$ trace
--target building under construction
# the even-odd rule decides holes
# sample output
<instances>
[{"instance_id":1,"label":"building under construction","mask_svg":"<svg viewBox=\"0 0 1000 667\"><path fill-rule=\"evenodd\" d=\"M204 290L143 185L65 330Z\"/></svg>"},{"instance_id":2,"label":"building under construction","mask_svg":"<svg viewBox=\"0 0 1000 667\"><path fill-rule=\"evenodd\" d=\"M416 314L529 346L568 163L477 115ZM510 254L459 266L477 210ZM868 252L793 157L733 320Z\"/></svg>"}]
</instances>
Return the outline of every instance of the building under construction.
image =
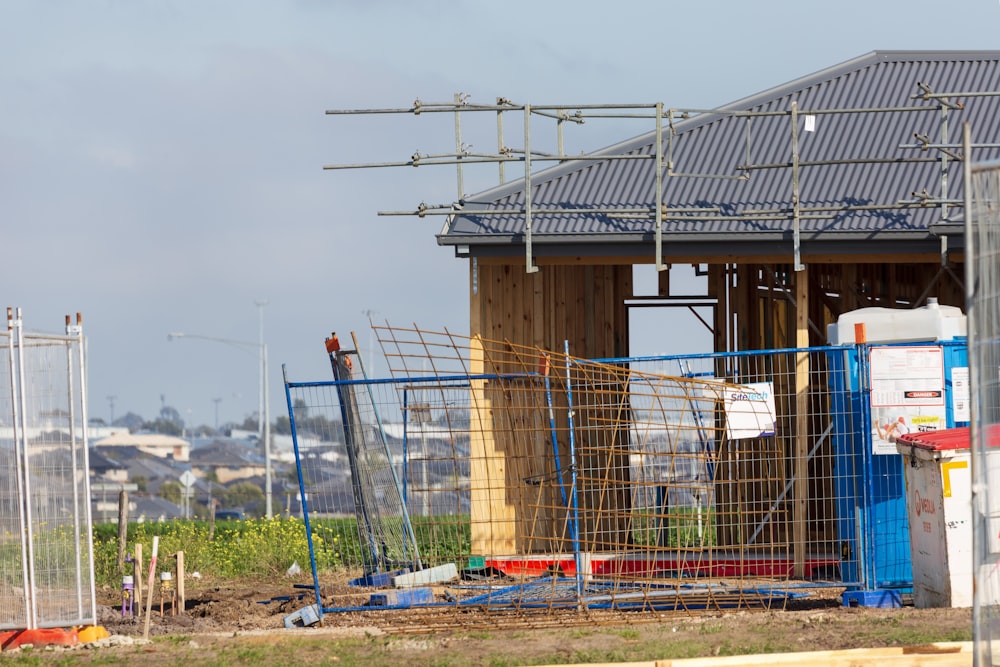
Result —
<instances>
[{"instance_id":1,"label":"building under construction","mask_svg":"<svg viewBox=\"0 0 1000 667\"><path fill-rule=\"evenodd\" d=\"M459 192L451 205L418 207L413 214L444 216L438 242L469 262L469 337L375 327L397 380L398 418L372 420L385 451L419 438L422 461L443 461L460 492L450 511L427 511L464 527L467 562L506 575L540 572L535 565L511 571L519 557L566 573L560 555L572 554L587 575L668 579L676 592L694 577L738 577L740 595L759 590L757 578L858 584L864 573L845 578L844 569L865 570L865 559L845 535L843 504L874 466L898 466L898 459L864 454L871 417L857 411L858 397L831 377L845 366L825 351L827 325L857 308L964 307L963 167L1000 156L1000 52L875 52L712 110L650 105L536 106L498 99L496 104L417 104L399 113L493 114L499 120L496 153L415 155L400 165L453 164L459 171ZM647 307L702 309L715 353L699 360L670 360L671 368L649 370L629 357L629 313ZM565 123L614 115L648 116L649 132L586 155L542 154L531 147L541 119ZM767 385L774 403L772 427L734 437L729 396ZM463 193L462 169L481 161L499 165L502 184L478 194ZM433 498L430 483L406 467L395 474L400 506L412 515L411 493ZM679 293L671 279L672 267L692 264L707 286L703 293ZM637 294L633 286L634 267L653 264L659 275L657 294ZM500 129L512 115L522 118L524 146L511 150ZM406 558L379 559L377 545L365 569L382 569L417 555L414 541ZM385 423L410 424L396 444ZM573 368L557 382L539 368ZM654 567L621 567L625 562L656 562ZM524 177L506 180L514 165ZM427 387L443 402L432 407ZM593 564L619 563L605 572Z\"/></svg>"}]
</instances>

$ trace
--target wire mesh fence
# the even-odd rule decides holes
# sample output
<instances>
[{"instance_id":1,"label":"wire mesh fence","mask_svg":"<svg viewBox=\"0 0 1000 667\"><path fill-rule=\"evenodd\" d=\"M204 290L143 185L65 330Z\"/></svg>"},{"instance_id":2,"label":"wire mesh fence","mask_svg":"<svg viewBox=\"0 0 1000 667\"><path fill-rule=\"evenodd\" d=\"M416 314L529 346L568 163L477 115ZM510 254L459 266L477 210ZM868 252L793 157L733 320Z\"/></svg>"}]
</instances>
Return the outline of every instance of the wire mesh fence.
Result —
<instances>
[{"instance_id":1,"label":"wire mesh fence","mask_svg":"<svg viewBox=\"0 0 1000 667\"><path fill-rule=\"evenodd\" d=\"M0 471L0 548L3 554L0 560L0 629L26 629L64 627L96 623L89 493L84 380L84 348L79 316L74 326L67 317L65 336L24 333L20 312L8 308L8 329L0 334L0 453L4 463Z\"/></svg>"},{"instance_id":2,"label":"wire mesh fence","mask_svg":"<svg viewBox=\"0 0 1000 667\"><path fill-rule=\"evenodd\" d=\"M973 611L976 664L988 665L1000 662L1000 568L1000 449L1000 353L1000 163L992 162L971 168L971 213L966 220L967 282L969 321L969 375L973 421L971 426L974 551L973 563L974 583Z\"/></svg>"},{"instance_id":3,"label":"wire mesh fence","mask_svg":"<svg viewBox=\"0 0 1000 667\"><path fill-rule=\"evenodd\" d=\"M333 381L286 383L306 520L314 523L314 572L350 571L357 585L399 587L448 582L420 604L509 608L717 609L732 605L778 606L823 587L862 592L890 590L896 600L912 584L902 461L879 423L886 418L872 407L870 360L881 346L851 346L634 359L584 360L568 354L443 333L375 326L392 378L366 379L359 364ZM964 342L929 345L941 357ZM356 349L331 352L332 362L358 356ZM378 511L393 531L377 529L370 520ZM409 595L391 598L407 606L418 599Z\"/></svg>"}]
</instances>

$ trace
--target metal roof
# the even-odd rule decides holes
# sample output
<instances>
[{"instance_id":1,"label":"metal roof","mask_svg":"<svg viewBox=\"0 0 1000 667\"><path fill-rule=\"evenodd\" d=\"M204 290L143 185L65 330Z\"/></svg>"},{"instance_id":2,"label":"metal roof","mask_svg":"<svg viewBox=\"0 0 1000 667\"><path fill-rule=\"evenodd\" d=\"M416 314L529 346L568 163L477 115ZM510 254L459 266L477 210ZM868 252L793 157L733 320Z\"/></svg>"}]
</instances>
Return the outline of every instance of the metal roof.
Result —
<instances>
[{"instance_id":1,"label":"metal roof","mask_svg":"<svg viewBox=\"0 0 1000 667\"><path fill-rule=\"evenodd\" d=\"M803 249L811 252L888 252L881 240L892 241L891 252L936 252L940 246L939 234L961 232L962 166L959 155L963 123L970 122L974 162L1000 158L1000 96L970 94L1000 92L1000 51L876 51L702 114L662 126L662 203L668 210L662 221L663 255L720 254L720 243L741 254L772 254L793 240L793 174L799 177L798 229ZM587 160L570 160L531 175L531 242L537 255L609 256L653 253L655 234L655 159L617 159L617 155L655 156L655 130L593 153ZM525 178L466 198L438 236L439 245L467 245L478 256L515 254L525 247ZM792 170L792 102L797 103L798 169ZM644 209L641 215L614 215L616 209Z\"/></svg>"}]
</instances>

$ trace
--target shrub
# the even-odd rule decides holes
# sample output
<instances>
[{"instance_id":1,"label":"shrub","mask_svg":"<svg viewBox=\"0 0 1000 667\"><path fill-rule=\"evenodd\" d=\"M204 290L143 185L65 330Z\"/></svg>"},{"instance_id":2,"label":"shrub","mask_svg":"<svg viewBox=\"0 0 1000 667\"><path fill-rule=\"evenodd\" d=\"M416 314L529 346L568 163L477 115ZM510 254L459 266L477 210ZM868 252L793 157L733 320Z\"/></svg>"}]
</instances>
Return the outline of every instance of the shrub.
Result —
<instances>
[{"instance_id":1,"label":"shrub","mask_svg":"<svg viewBox=\"0 0 1000 667\"><path fill-rule=\"evenodd\" d=\"M143 557L147 563L151 555L153 536L159 536L158 558L162 562L180 551L185 552L185 569L209 575L228 577L255 577L282 574L296 561L302 566L310 561L303 522L295 518L271 518L228 522L216 525L214 537L209 538L209 524L203 521L185 520L136 523L129 523L127 553L133 556L137 542L143 544ZM116 585L121 580L116 563L118 551L117 526L113 524L101 524L94 527L95 578L98 583Z\"/></svg>"},{"instance_id":2,"label":"shrub","mask_svg":"<svg viewBox=\"0 0 1000 667\"><path fill-rule=\"evenodd\" d=\"M159 536L159 561L164 562L179 551L184 551L186 569L210 576L230 578L256 578L283 575L295 561L305 571L311 562L304 521L293 516L216 522L214 535L210 537L209 524L200 520L130 523L127 535L127 553L133 556L137 542L143 544L143 558L148 563L151 553L153 536ZM364 564L357 523L354 518L326 518L311 520L312 538L318 571L325 572L356 568ZM470 553L468 516L455 516L433 522L418 518L413 526L424 565L431 565L457 560ZM94 525L95 581L100 584L117 586L123 573L118 571L116 562L118 551L117 524Z\"/></svg>"}]
</instances>

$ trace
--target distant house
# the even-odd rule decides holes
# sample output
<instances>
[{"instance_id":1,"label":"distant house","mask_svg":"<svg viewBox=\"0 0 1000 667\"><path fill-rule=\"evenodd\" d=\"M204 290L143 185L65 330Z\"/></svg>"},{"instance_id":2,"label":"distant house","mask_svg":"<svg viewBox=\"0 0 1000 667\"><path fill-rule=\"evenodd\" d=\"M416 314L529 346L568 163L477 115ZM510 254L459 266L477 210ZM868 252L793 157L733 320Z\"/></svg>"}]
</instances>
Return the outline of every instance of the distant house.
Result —
<instances>
[{"instance_id":1,"label":"distant house","mask_svg":"<svg viewBox=\"0 0 1000 667\"><path fill-rule=\"evenodd\" d=\"M177 461L188 461L190 456L190 442L181 438L161 434L145 433L135 433L119 432L96 441L93 446L104 448L125 447L134 447L140 451L161 458L171 458Z\"/></svg>"},{"instance_id":2,"label":"distant house","mask_svg":"<svg viewBox=\"0 0 1000 667\"><path fill-rule=\"evenodd\" d=\"M248 480L265 474L265 463L257 452L233 441L218 439L209 444L201 447L193 452L188 462L197 470L202 471L200 476L204 476L205 471L213 471L217 482L221 484L227 484L231 482Z\"/></svg>"},{"instance_id":3,"label":"distant house","mask_svg":"<svg viewBox=\"0 0 1000 667\"><path fill-rule=\"evenodd\" d=\"M135 489L135 485L129 482L129 468L92 447L88 453L88 460L90 475L90 484L92 507L92 516L95 522L113 521L117 518L119 506L119 494L123 491L130 492Z\"/></svg>"},{"instance_id":4,"label":"distant house","mask_svg":"<svg viewBox=\"0 0 1000 667\"><path fill-rule=\"evenodd\" d=\"M119 492L125 489L129 494L128 512L130 519L163 520L183 515L181 508L171 509L170 504L153 507L147 501L161 501L157 498L164 483L179 483L182 474L190 469L190 465L140 450L137 446L114 446L106 448L91 447L89 455L91 474L91 487L92 509L95 522L112 521L117 517Z\"/></svg>"},{"instance_id":5,"label":"distant house","mask_svg":"<svg viewBox=\"0 0 1000 667\"><path fill-rule=\"evenodd\" d=\"M184 518L184 510L179 506L173 503L158 497L145 497L136 499L135 503L130 503L130 516L135 520L139 522L150 521L165 521L173 519Z\"/></svg>"},{"instance_id":6,"label":"distant house","mask_svg":"<svg viewBox=\"0 0 1000 667\"><path fill-rule=\"evenodd\" d=\"M116 460L100 452L93 448L91 448L88 454L88 460L91 478L92 482L96 481L113 484L123 484L128 482L129 476L127 467Z\"/></svg>"}]
</instances>

